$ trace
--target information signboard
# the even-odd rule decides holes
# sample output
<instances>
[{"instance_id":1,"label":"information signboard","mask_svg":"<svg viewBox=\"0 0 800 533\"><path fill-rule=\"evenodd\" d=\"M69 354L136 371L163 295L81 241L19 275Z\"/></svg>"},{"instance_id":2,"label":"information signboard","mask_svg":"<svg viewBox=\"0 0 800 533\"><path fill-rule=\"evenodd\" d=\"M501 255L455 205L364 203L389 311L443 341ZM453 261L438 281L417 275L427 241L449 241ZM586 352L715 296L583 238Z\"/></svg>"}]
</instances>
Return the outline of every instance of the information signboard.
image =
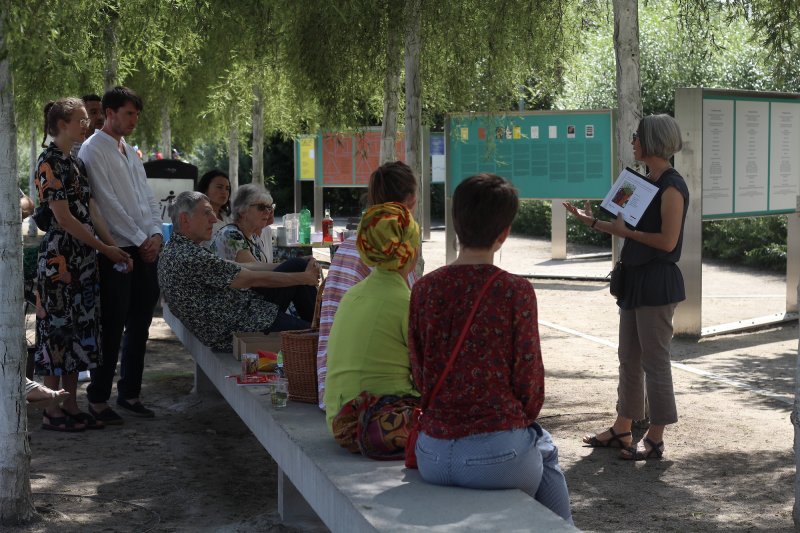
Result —
<instances>
[{"instance_id":1,"label":"information signboard","mask_svg":"<svg viewBox=\"0 0 800 533\"><path fill-rule=\"evenodd\" d=\"M517 188L521 198L550 199L554 198L583 199L603 198L611 185L614 175L613 110L595 110L591 111L548 111L511 113L503 115L475 114L448 115L445 123L447 180L450 192L468 176L483 172L495 173L512 181Z\"/></svg>"},{"instance_id":2,"label":"information signboard","mask_svg":"<svg viewBox=\"0 0 800 533\"><path fill-rule=\"evenodd\" d=\"M703 156L702 161L703 189L703 218L709 219L789 213L795 211L796 198L800 190L800 100L797 95L772 93L756 93L764 96L750 96L745 93L707 90L703 92Z\"/></svg>"},{"instance_id":3,"label":"information signboard","mask_svg":"<svg viewBox=\"0 0 800 533\"><path fill-rule=\"evenodd\" d=\"M444 183L446 175L445 154L445 142L443 133L431 133L430 136L431 178L431 183Z\"/></svg>"},{"instance_id":4,"label":"information signboard","mask_svg":"<svg viewBox=\"0 0 800 533\"><path fill-rule=\"evenodd\" d=\"M299 181L312 180L322 187L367 187L370 175L379 165L381 132L374 129L358 132L319 133L316 135L298 136L295 141L295 179ZM395 147L398 160L404 160L405 144L402 132L398 133Z\"/></svg>"}]
</instances>

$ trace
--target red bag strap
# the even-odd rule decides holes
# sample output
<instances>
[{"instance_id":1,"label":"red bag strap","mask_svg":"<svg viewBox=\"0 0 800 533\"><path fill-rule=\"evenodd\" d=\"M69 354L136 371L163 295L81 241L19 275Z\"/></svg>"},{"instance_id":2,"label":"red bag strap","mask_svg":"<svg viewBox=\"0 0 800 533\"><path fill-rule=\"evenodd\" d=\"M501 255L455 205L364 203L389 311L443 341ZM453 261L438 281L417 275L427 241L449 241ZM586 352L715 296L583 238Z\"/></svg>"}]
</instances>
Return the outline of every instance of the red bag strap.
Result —
<instances>
[{"instance_id":1,"label":"red bag strap","mask_svg":"<svg viewBox=\"0 0 800 533\"><path fill-rule=\"evenodd\" d=\"M473 306L449 359L445 369L441 375L432 392L427 403L421 407L423 410L434 402L437 395L445 379L453 367L454 362L467 335L484 295L492 283L504 270L499 269L492 275L482 288Z\"/></svg>"}]
</instances>

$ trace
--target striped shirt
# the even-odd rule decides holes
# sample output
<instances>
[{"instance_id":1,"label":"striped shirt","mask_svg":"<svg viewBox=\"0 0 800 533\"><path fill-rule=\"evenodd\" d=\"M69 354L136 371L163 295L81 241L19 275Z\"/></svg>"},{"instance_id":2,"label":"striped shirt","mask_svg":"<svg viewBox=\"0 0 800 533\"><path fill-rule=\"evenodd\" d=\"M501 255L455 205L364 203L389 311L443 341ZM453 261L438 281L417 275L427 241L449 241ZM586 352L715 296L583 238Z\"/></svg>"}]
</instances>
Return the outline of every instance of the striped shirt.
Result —
<instances>
[{"instance_id":1,"label":"striped shirt","mask_svg":"<svg viewBox=\"0 0 800 533\"><path fill-rule=\"evenodd\" d=\"M343 296L350 288L364 279L370 274L371 270L360 258L356 245L356 236L352 236L341 244L335 252L325 283L321 305L319 331L319 340L317 358L318 389L319 407L324 410L325 406L323 398L324 394L325 379L327 374L327 349L329 336L336 312ZM408 282L410 289L417 279L417 273L411 272L408 277Z\"/></svg>"}]
</instances>

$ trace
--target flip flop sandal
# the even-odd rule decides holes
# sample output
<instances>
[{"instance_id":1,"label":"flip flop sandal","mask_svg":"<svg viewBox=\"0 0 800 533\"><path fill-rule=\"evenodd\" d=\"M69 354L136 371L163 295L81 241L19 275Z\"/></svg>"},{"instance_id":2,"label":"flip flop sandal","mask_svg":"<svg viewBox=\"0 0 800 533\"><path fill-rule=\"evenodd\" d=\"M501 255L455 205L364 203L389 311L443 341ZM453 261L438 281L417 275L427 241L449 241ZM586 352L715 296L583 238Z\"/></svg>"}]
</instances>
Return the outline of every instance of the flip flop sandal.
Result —
<instances>
[{"instance_id":1,"label":"flip flop sandal","mask_svg":"<svg viewBox=\"0 0 800 533\"><path fill-rule=\"evenodd\" d=\"M583 443L587 444L591 447L604 447L625 449L629 447L622 440L623 438L631 436L631 432L616 433L612 426L608 430L612 436L605 440L598 439L596 434L590 435L586 435L583 439Z\"/></svg>"},{"instance_id":2,"label":"flip flop sandal","mask_svg":"<svg viewBox=\"0 0 800 533\"><path fill-rule=\"evenodd\" d=\"M51 417L44 413L43 418L42 429L61 432L81 432L85 430L85 427L76 427L75 422L67 416L55 417Z\"/></svg>"},{"instance_id":3,"label":"flip flop sandal","mask_svg":"<svg viewBox=\"0 0 800 533\"><path fill-rule=\"evenodd\" d=\"M648 437L645 437L642 442L650 445L650 449L641 450L637 447L632 446L625 449L620 453L620 459L627 460L640 461L650 459L660 459L663 457L664 449L664 445L663 441L656 443Z\"/></svg>"},{"instance_id":4,"label":"flip flop sandal","mask_svg":"<svg viewBox=\"0 0 800 533\"><path fill-rule=\"evenodd\" d=\"M84 412L77 412L79 413L71 414L67 413L67 417L75 422L79 424L85 424L86 428L91 430L96 429L103 429L107 426L101 421L89 414Z\"/></svg>"}]
</instances>

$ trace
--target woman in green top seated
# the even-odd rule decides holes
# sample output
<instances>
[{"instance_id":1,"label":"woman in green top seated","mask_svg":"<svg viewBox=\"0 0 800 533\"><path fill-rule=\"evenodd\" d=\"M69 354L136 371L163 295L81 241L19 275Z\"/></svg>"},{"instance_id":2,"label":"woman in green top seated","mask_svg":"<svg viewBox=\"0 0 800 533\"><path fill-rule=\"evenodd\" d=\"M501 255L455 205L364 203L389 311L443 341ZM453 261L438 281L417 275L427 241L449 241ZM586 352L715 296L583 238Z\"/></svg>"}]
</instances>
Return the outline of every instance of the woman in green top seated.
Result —
<instances>
[{"instance_id":1,"label":"woman in green top seated","mask_svg":"<svg viewBox=\"0 0 800 533\"><path fill-rule=\"evenodd\" d=\"M328 367L324 398L328 426L338 443L352 452L378 459L402 459L411 415L419 396L412 383L408 347L408 317L410 298L407 276L415 268L420 242L419 228L408 209L403 204L391 202L372 206L363 216L358 228L357 245L361 259L369 266L375 267L368 277L349 289L342 299L335 316L328 343Z\"/></svg>"}]
</instances>

